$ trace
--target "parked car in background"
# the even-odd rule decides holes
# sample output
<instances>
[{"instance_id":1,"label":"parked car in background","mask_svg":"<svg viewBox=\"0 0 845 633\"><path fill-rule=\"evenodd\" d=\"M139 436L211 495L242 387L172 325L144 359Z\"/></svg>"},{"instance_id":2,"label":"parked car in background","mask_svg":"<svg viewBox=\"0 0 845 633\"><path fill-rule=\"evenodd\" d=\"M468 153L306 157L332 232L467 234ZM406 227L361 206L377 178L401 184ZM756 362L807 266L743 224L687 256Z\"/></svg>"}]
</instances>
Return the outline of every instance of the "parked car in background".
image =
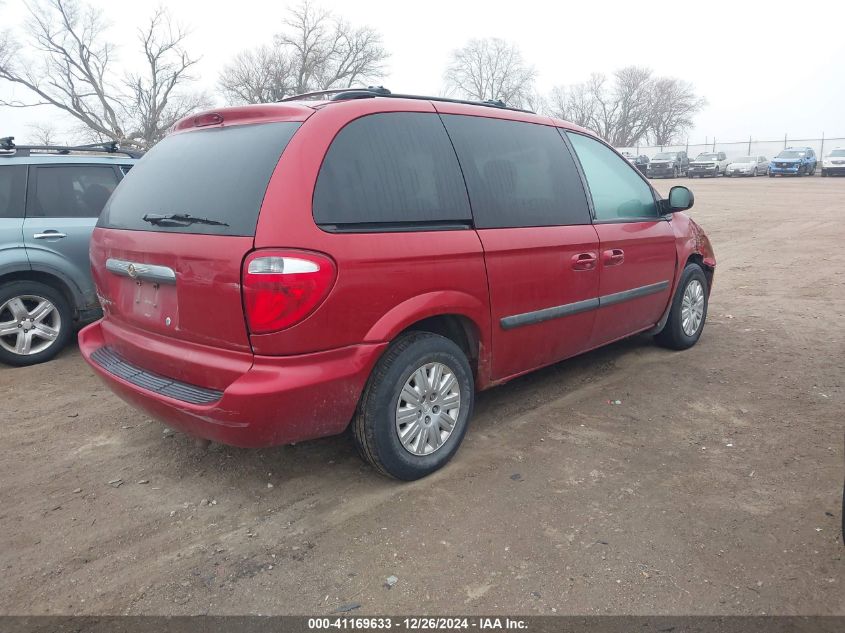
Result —
<instances>
[{"instance_id":1,"label":"parked car in background","mask_svg":"<svg viewBox=\"0 0 845 633\"><path fill-rule=\"evenodd\" d=\"M813 149L808 147L791 147L782 151L771 161L769 169L769 176L773 177L777 175L793 175L797 176L806 175L814 175L816 168L817 161L815 153Z\"/></svg>"},{"instance_id":2,"label":"parked car in background","mask_svg":"<svg viewBox=\"0 0 845 633\"><path fill-rule=\"evenodd\" d=\"M635 157L632 163L641 173L646 174L650 160L647 155L642 154L636 157Z\"/></svg>"},{"instance_id":3,"label":"parked car in background","mask_svg":"<svg viewBox=\"0 0 845 633\"><path fill-rule=\"evenodd\" d=\"M565 122L487 103L460 102L364 89L328 92L322 101L287 99L279 103L223 109L185 118L139 162L108 203L91 238L91 262L105 317L79 332L82 356L118 395L174 427L203 438L244 447L277 445L340 433L350 426L360 454L380 472L408 481L441 468L456 452L466 432L477 391L637 332L650 332L671 349L694 346L704 326L715 261L707 236L683 211L694 204L690 190L674 186L666 200L617 152L596 137Z\"/></svg>"},{"instance_id":4,"label":"parked car in background","mask_svg":"<svg viewBox=\"0 0 845 633\"><path fill-rule=\"evenodd\" d=\"M53 358L71 338L76 325L93 320L101 314L91 275L88 251L90 236L101 210L118 183L135 162L133 153L121 153L116 144L76 147L16 146L11 137L0 139L0 362L19 366L36 364Z\"/></svg>"},{"instance_id":5,"label":"parked car in background","mask_svg":"<svg viewBox=\"0 0 845 633\"><path fill-rule=\"evenodd\" d=\"M836 148L823 158L821 176L845 175L845 148Z\"/></svg>"},{"instance_id":6,"label":"parked car in background","mask_svg":"<svg viewBox=\"0 0 845 633\"><path fill-rule=\"evenodd\" d=\"M689 168L687 173L690 178L707 176L712 177L716 177L725 173L729 162L724 152L713 152L711 153L700 153L694 160L689 163Z\"/></svg>"},{"instance_id":7,"label":"parked car in background","mask_svg":"<svg viewBox=\"0 0 845 633\"><path fill-rule=\"evenodd\" d=\"M686 175L689 167L689 159L685 151L676 151L672 152L660 152L653 157L648 164L646 172L649 177L671 177L675 178Z\"/></svg>"},{"instance_id":8,"label":"parked car in background","mask_svg":"<svg viewBox=\"0 0 845 633\"><path fill-rule=\"evenodd\" d=\"M625 159L637 168L640 172L645 174L650 160L648 156L643 154L637 156L628 151L622 151L621 154Z\"/></svg>"},{"instance_id":9,"label":"parked car in background","mask_svg":"<svg viewBox=\"0 0 845 633\"><path fill-rule=\"evenodd\" d=\"M747 156L731 159L727 167L726 176L753 176L764 175L768 174L769 162L765 156Z\"/></svg>"}]
</instances>

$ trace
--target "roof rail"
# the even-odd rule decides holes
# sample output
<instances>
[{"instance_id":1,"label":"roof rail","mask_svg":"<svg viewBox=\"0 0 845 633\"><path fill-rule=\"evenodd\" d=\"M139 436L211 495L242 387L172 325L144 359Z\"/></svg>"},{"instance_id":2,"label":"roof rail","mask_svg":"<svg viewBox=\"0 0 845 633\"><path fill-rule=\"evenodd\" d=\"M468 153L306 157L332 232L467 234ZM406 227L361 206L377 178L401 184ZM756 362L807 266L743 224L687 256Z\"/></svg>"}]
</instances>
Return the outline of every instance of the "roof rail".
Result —
<instances>
[{"instance_id":1,"label":"roof rail","mask_svg":"<svg viewBox=\"0 0 845 633\"><path fill-rule=\"evenodd\" d=\"M15 145L13 136L0 138L0 155L30 156L32 152L43 152L48 154L55 154L66 155L72 152L91 152L123 154L131 158L140 158L146 152L139 150L131 150L121 149L118 141L112 141L74 146L34 145Z\"/></svg>"},{"instance_id":2,"label":"roof rail","mask_svg":"<svg viewBox=\"0 0 845 633\"><path fill-rule=\"evenodd\" d=\"M284 98L281 102L306 99L314 97L327 97L331 101L339 101L380 97L410 99L454 103L490 107L533 114L535 111L507 106L502 100L495 100L475 101L444 97L394 93L382 86L368 86L368 87L325 90L307 93Z\"/></svg>"}]
</instances>

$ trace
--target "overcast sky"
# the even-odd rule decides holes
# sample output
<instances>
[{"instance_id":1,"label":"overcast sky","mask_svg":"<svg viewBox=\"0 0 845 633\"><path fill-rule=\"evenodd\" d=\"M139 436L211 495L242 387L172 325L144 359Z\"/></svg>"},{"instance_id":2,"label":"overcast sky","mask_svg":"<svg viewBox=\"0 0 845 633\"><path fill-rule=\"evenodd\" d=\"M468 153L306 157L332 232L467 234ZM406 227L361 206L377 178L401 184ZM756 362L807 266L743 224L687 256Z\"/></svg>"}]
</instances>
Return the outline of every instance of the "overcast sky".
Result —
<instances>
[{"instance_id":1,"label":"overcast sky","mask_svg":"<svg viewBox=\"0 0 845 633\"><path fill-rule=\"evenodd\" d=\"M382 32L387 50L392 54L383 84L394 91L438 94L450 52L471 38L498 37L517 43L526 59L538 69L538 86L544 93L554 85L582 81L595 71L609 72L628 64L647 65L659 74L681 77L692 82L710 104L698 116L689 141L757 139L797 138L845 136L845 3L840 0L782 2L770 0L708 2L631 0L616 2L598 0L546 3L485 1L477 3L433 0L418 3L389 0L322 0L320 4L345 16L355 24L373 26ZM238 51L272 41L287 8L296 2L260 0L239 0L231 4L209 0L171 0L166 3L175 19L190 28L189 51L203 57L197 72L198 85L214 94L218 71ZM160 3L152 0L90 0L101 7L112 24L110 34L120 45L120 61L127 64L138 63L135 30ZM71 127L47 106L27 110L0 108L0 136L15 135L20 143L29 136L28 123L56 121L60 129ZM25 34L15 27L27 16L24 0L0 0L0 28L11 28L21 40ZM7 82L0 82L0 97L11 95ZM15 98L28 98L20 87L14 91Z\"/></svg>"}]
</instances>

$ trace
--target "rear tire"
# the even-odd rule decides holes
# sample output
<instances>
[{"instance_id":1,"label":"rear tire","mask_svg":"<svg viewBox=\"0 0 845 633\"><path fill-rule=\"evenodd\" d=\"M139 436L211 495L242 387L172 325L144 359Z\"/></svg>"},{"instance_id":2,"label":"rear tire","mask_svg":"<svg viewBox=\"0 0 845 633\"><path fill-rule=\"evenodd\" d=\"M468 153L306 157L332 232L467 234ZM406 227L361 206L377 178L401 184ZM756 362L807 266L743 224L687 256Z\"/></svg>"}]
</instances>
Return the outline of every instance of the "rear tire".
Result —
<instances>
[{"instance_id":1,"label":"rear tire","mask_svg":"<svg viewBox=\"0 0 845 633\"><path fill-rule=\"evenodd\" d=\"M691 347L699 340L705 324L709 299L707 279L702 268L697 263L691 263L686 266L682 274L673 300L668 319L662 331L655 335L655 340L659 345L676 350L682 350Z\"/></svg>"},{"instance_id":2,"label":"rear tire","mask_svg":"<svg viewBox=\"0 0 845 633\"><path fill-rule=\"evenodd\" d=\"M472 371L465 354L453 341L440 335L424 332L410 332L392 343L375 367L367 383L352 424L352 434L361 457L382 474L406 481L422 478L443 467L456 453L465 435L474 404L474 381Z\"/></svg>"},{"instance_id":3,"label":"rear tire","mask_svg":"<svg viewBox=\"0 0 845 633\"><path fill-rule=\"evenodd\" d=\"M0 362L15 366L29 366L51 360L65 347L73 333L73 314L67 299L57 290L43 283L25 280L27 281L14 281L0 287Z\"/></svg>"}]
</instances>

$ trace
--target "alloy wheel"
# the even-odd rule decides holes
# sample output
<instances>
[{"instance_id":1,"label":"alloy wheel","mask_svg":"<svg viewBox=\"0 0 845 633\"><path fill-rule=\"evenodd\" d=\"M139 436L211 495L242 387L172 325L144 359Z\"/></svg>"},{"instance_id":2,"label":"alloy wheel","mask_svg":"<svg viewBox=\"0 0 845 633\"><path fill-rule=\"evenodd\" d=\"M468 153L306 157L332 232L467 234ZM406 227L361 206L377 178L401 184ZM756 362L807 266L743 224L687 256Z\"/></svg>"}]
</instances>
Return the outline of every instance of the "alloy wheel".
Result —
<instances>
[{"instance_id":1,"label":"alloy wheel","mask_svg":"<svg viewBox=\"0 0 845 633\"><path fill-rule=\"evenodd\" d=\"M62 325L60 313L56 306L48 299L35 295L20 295L9 299L0 306L0 347L11 353L23 356L33 355L43 352L53 345L59 336Z\"/></svg>"}]
</instances>

